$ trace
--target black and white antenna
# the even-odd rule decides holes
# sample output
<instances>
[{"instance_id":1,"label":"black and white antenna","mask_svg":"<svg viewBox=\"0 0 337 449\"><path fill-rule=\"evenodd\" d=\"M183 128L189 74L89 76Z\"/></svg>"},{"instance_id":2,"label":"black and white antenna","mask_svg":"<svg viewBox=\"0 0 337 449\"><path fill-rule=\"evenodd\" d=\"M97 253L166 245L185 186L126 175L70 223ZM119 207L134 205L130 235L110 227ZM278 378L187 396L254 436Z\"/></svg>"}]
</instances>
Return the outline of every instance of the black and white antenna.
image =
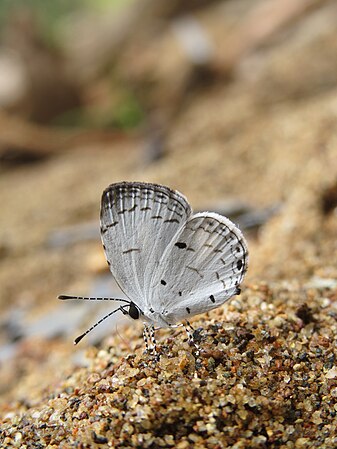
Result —
<instances>
[{"instance_id":1,"label":"black and white antenna","mask_svg":"<svg viewBox=\"0 0 337 449\"><path fill-rule=\"evenodd\" d=\"M116 301L126 303L127 306L131 306L131 301L124 299L119 298L101 297L87 297L83 296L63 295L59 295L57 299L64 300L79 300L102 301ZM100 324L112 315L118 311L121 311L125 315L129 315L128 311L124 309L125 306L121 306L114 310L103 317L99 320L82 334L77 337L74 341L75 346L89 333Z\"/></svg>"}]
</instances>

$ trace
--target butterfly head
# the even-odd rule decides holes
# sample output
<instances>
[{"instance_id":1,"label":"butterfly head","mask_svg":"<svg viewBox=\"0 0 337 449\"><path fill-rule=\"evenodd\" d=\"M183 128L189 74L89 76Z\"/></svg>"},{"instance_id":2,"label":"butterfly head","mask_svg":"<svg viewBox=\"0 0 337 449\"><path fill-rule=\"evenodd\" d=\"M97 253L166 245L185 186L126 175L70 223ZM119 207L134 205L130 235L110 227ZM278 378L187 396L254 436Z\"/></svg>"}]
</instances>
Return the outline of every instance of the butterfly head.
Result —
<instances>
[{"instance_id":1,"label":"butterfly head","mask_svg":"<svg viewBox=\"0 0 337 449\"><path fill-rule=\"evenodd\" d=\"M129 309L127 314L133 319L135 320L139 319L141 313L140 309L136 306L134 302L131 301L129 305Z\"/></svg>"}]
</instances>

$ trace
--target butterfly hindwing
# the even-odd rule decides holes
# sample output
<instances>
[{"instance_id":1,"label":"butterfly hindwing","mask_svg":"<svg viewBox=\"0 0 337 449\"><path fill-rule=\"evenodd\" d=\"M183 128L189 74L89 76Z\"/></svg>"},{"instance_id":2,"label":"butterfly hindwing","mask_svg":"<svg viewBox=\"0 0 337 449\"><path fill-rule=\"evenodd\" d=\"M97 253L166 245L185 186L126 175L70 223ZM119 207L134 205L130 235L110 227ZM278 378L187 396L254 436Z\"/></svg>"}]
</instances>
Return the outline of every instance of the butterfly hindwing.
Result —
<instances>
[{"instance_id":1,"label":"butterfly hindwing","mask_svg":"<svg viewBox=\"0 0 337 449\"><path fill-rule=\"evenodd\" d=\"M103 193L101 205L101 233L103 246L110 269L117 282L126 295L141 307L147 297L152 273L157 269L160 258L175 235L182 227L191 214L191 209L186 199L179 193L166 187L154 184L135 182L123 182L110 185Z\"/></svg>"},{"instance_id":2,"label":"butterfly hindwing","mask_svg":"<svg viewBox=\"0 0 337 449\"><path fill-rule=\"evenodd\" d=\"M238 292L238 286L242 281L248 265L248 252L246 243L242 234L230 220L218 214L205 212L197 214L191 217L165 250L160 262L158 271L153 275L151 282L151 305L157 310L165 311L168 321L173 322L216 308Z\"/></svg>"}]
</instances>

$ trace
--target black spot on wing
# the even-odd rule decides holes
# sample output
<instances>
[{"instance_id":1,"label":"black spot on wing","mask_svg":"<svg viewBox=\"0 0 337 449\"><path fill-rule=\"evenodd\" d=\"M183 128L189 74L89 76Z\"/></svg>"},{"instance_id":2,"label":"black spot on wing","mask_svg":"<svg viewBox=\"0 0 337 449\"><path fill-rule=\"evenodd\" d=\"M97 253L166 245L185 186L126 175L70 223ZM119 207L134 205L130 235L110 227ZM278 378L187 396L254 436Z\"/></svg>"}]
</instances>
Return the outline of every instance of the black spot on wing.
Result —
<instances>
[{"instance_id":1,"label":"black spot on wing","mask_svg":"<svg viewBox=\"0 0 337 449\"><path fill-rule=\"evenodd\" d=\"M166 285L167 285L166 281L164 280L159 281L161 282L161 284L165 286Z\"/></svg>"},{"instance_id":2,"label":"black spot on wing","mask_svg":"<svg viewBox=\"0 0 337 449\"><path fill-rule=\"evenodd\" d=\"M104 234L108 231L109 228L112 228L116 226L119 222L114 222L109 224L108 224L104 227L101 228L101 233Z\"/></svg>"},{"instance_id":3,"label":"black spot on wing","mask_svg":"<svg viewBox=\"0 0 337 449\"><path fill-rule=\"evenodd\" d=\"M178 212L178 210L176 209L170 208L168 205L167 209L172 212L173 212L181 218L183 217L183 214Z\"/></svg>"},{"instance_id":4,"label":"black spot on wing","mask_svg":"<svg viewBox=\"0 0 337 449\"><path fill-rule=\"evenodd\" d=\"M183 242L178 242L174 244L176 245L175 246L179 248L180 249L185 249L187 246L187 244Z\"/></svg>"},{"instance_id":5,"label":"black spot on wing","mask_svg":"<svg viewBox=\"0 0 337 449\"><path fill-rule=\"evenodd\" d=\"M243 263L241 259L237 261L237 269L240 270L242 269L243 265Z\"/></svg>"},{"instance_id":6,"label":"black spot on wing","mask_svg":"<svg viewBox=\"0 0 337 449\"><path fill-rule=\"evenodd\" d=\"M163 194L159 193L157 193L156 196L157 198L163 200L167 198L167 196Z\"/></svg>"},{"instance_id":7,"label":"black spot on wing","mask_svg":"<svg viewBox=\"0 0 337 449\"><path fill-rule=\"evenodd\" d=\"M201 229L210 234L214 233L213 232L212 230L208 230L208 229L202 226L201 226L197 229ZM195 230L194 228L193 230Z\"/></svg>"},{"instance_id":8,"label":"black spot on wing","mask_svg":"<svg viewBox=\"0 0 337 449\"><path fill-rule=\"evenodd\" d=\"M212 303L215 303L215 299L213 295L210 295L210 299Z\"/></svg>"},{"instance_id":9,"label":"black spot on wing","mask_svg":"<svg viewBox=\"0 0 337 449\"><path fill-rule=\"evenodd\" d=\"M174 222L179 224L179 220L177 219L168 219L164 220L164 223L172 223Z\"/></svg>"},{"instance_id":10,"label":"black spot on wing","mask_svg":"<svg viewBox=\"0 0 337 449\"><path fill-rule=\"evenodd\" d=\"M215 272L215 273L217 280L221 282L224 288L225 290L226 288L226 284L224 280L222 280L218 272Z\"/></svg>"},{"instance_id":11,"label":"black spot on wing","mask_svg":"<svg viewBox=\"0 0 337 449\"><path fill-rule=\"evenodd\" d=\"M202 278L204 277L202 273L200 273L200 271L194 267L188 266L185 267L189 269L190 269L190 270L195 272Z\"/></svg>"},{"instance_id":12,"label":"black spot on wing","mask_svg":"<svg viewBox=\"0 0 337 449\"><path fill-rule=\"evenodd\" d=\"M186 307L186 310L189 315L191 313L190 308Z\"/></svg>"},{"instance_id":13,"label":"black spot on wing","mask_svg":"<svg viewBox=\"0 0 337 449\"><path fill-rule=\"evenodd\" d=\"M122 254L127 254L133 252L139 252L141 251L140 248L131 248L127 250L122 252Z\"/></svg>"}]
</instances>

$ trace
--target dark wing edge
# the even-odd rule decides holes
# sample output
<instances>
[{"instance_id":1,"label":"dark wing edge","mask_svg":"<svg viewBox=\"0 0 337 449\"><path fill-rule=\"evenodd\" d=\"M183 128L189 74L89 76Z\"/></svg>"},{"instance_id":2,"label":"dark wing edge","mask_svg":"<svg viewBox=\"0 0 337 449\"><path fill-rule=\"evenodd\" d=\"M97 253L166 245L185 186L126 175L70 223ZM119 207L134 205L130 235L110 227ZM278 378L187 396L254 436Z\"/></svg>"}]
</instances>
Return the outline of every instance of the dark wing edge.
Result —
<instances>
[{"instance_id":1,"label":"dark wing edge","mask_svg":"<svg viewBox=\"0 0 337 449\"><path fill-rule=\"evenodd\" d=\"M186 197L180 192L169 187L162 185L154 183L150 183L137 181L121 181L119 182L110 184L107 188L105 188L102 194L101 201L101 216L102 214L102 207L106 204L107 200L107 193L119 190L132 188L132 187L141 189L146 188L156 190L164 194L170 193L176 200L180 202L182 207L188 206L188 217L193 213L193 211Z\"/></svg>"}]
</instances>

